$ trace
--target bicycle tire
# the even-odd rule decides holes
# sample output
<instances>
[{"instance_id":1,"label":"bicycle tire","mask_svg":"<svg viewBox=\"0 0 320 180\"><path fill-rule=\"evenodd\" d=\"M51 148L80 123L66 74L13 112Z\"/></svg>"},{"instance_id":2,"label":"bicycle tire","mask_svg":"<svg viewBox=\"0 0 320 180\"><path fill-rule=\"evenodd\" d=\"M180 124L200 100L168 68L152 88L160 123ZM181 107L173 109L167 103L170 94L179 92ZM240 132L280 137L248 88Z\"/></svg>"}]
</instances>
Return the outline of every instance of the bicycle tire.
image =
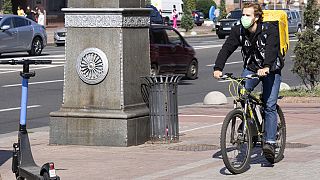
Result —
<instances>
[{"instance_id":1,"label":"bicycle tire","mask_svg":"<svg viewBox=\"0 0 320 180\"><path fill-rule=\"evenodd\" d=\"M229 112L224 120L221 131L220 142L221 152L223 160L224 163L227 169L233 174L239 174L244 172L249 168L251 152L252 150L252 140L250 132L250 128L245 128L247 129L246 133L246 137L238 137L241 136L241 132L239 132L239 126L236 125L236 121L240 121L239 125L244 120L243 116L243 112L239 109L235 109ZM240 153L235 157L237 161L242 156L244 157L242 162L240 163L238 167L235 167L236 163L230 161L230 157L228 155L229 151L233 149L237 150L239 147L241 153L241 149L242 145L247 141L247 145L245 151L246 155L244 156ZM230 123L231 125L231 131L232 131L237 134L236 141L238 142L234 143L236 146L236 148L227 148L227 142L228 144L231 140L227 140L227 133L229 125ZM240 138L244 138L242 139L238 139ZM241 127L240 130L242 129Z\"/></svg>"},{"instance_id":2,"label":"bicycle tire","mask_svg":"<svg viewBox=\"0 0 320 180\"><path fill-rule=\"evenodd\" d=\"M278 116L276 141L275 156L274 160L266 157L267 161L268 161L271 163L277 163L281 161L284 157L284 153L286 142L286 124L284 115L282 110L280 106L278 104L277 107L277 112Z\"/></svg>"}]
</instances>

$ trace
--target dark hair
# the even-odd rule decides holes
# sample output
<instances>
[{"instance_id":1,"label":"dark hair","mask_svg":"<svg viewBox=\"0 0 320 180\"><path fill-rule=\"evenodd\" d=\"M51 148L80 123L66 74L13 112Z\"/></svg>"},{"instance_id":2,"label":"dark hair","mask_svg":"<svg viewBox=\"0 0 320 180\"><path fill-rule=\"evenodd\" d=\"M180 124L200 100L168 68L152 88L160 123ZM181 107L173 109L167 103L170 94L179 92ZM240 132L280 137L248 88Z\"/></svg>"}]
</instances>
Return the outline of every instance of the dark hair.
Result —
<instances>
[{"instance_id":1,"label":"dark hair","mask_svg":"<svg viewBox=\"0 0 320 180\"><path fill-rule=\"evenodd\" d=\"M254 16L257 17L258 17L258 22L262 22L263 20L263 13L262 8L259 3L253 2L246 2L248 3L244 3L244 6L243 4L242 11L245 8L249 8L253 7L254 11Z\"/></svg>"}]
</instances>

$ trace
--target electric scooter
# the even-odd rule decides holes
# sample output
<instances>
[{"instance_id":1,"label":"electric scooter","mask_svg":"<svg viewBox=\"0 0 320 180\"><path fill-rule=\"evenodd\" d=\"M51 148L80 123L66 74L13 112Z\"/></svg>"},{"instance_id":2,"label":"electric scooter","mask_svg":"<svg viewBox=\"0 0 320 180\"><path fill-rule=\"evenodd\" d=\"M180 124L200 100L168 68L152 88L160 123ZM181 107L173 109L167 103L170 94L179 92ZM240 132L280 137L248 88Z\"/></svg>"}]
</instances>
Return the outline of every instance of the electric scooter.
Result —
<instances>
[{"instance_id":1,"label":"electric scooter","mask_svg":"<svg viewBox=\"0 0 320 180\"><path fill-rule=\"evenodd\" d=\"M27 59L17 60L11 59L13 60L0 60L0 64L19 65L23 65L23 71L19 73L22 78L22 90L21 103L20 120L18 136L18 142L13 144L12 170L13 173L15 173L17 180L60 180L60 177L56 175L54 165L54 163L52 162L47 163L40 167L34 161L31 149L27 130L26 125L27 108L28 92L28 79L35 76L35 72L29 72L29 65L34 64L51 64L52 60L31 60Z\"/></svg>"}]
</instances>

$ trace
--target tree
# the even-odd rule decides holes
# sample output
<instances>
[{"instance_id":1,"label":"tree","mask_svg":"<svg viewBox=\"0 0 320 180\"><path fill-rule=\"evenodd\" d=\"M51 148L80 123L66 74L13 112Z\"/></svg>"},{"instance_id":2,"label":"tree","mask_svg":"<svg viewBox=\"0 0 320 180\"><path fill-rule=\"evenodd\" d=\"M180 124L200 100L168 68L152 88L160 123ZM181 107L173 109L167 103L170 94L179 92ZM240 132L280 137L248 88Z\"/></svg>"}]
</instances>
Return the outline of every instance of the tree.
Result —
<instances>
[{"instance_id":1,"label":"tree","mask_svg":"<svg viewBox=\"0 0 320 180\"><path fill-rule=\"evenodd\" d=\"M187 6L191 11L196 10L196 0L187 0L184 2L186 2L185 6Z\"/></svg>"},{"instance_id":2,"label":"tree","mask_svg":"<svg viewBox=\"0 0 320 180\"><path fill-rule=\"evenodd\" d=\"M209 11L211 7L212 6L213 6L217 7L216 3L212 0L197 0L196 3L196 9L204 13L205 18L208 18L209 16Z\"/></svg>"},{"instance_id":3,"label":"tree","mask_svg":"<svg viewBox=\"0 0 320 180\"><path fill-rule=\"evenodd\" d=\"M145 5L151 5L151 0L145 0Z\"/></svg>"},{"instance_id":4,"label":"tree","mask_svg":"<svg viewBox=\"0 0 320 180\"><path fill-rule=\"evenodd\" d=\"M4 14L12 14L12 4L11 0L3 0L3 4L2 8L3 6L2 10Z\"/></svg>"},{"instance_id":5,"label":"tree","mask_svg":"<svg viewBox=\"0 0 320 180\"><path fill-rule=\"evenodd\" d=\"M319 12L316 8L317 4L316 0L309 0L304 14L304 20L306 27L306 31L298 34L298 41L295 47L294 52L296 56L293 60L294 64L292 70L292 72L297 74L301 79L306 87L312 90L319 84L320 80L320 35L315 32L314 28L314 24L319 18Z\"/></svg>"},{"instance_id":6,"label":"tree","mask_svg":"<svg viewBox=\"0 0 320 180\"><path fill-rule=\"evenodd\" d=\"M194 27L194 22L191 11L188 6L184 6L183 11L183 15L181 19L181 28L185 29L187 33L190 30ZM188 0L183 0L183 3L186 4Z\"/></svg>"},{"instance_id":7,"label":"tree","mask_svg":"<svg viewBox=\"0 0 320 180\"><path fill-rule=\"evenodd\" d=\"M225 0L221 0L220 3L220 8L219 6L220 11L219 20L222 19L226 18L227 14Z\"/></svg>"}]
</instances>

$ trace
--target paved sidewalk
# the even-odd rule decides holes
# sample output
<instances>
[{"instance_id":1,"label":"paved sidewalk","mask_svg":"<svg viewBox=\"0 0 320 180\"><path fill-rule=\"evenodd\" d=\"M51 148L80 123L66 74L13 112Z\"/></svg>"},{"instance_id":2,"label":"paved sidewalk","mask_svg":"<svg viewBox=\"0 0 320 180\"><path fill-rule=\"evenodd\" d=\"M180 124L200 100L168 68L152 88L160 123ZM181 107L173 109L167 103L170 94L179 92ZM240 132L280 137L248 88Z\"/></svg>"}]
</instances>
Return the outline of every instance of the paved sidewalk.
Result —
<instances>
[{"instance_id":1,"label":"paved sidewalk","mask_svg":"<svg viewBox=\"0 0 320 180\"><path fill-rule=\"evenodd\" d=\"M55 162L55 166L58 174L62 180L83 179L93 180L98 179L240 179L271 179L318 179L320 174L320 123L319 119L320 111L320 104L304 103L298 103L290 104L282 103L281 105L285 114L287 125L287 147L284 160L272 167L265 167L266 161L261 155L258 149L251 162L251 168L245 173L238 175L230 175L226 169L221 159L219 147L219 140L221 124L226 114L232 109L231 105L217 106L191 106L179 107L180 142L169 144L156 144L146 143L138 146L126 147L114 147L80 146L73 145L63 146L52 146L48 145L48 127L29 130L34 158L38 165L51 161ZM12 144L17 140L17 133L0 134L0 174L4 180L13 180L14 176L11 172L11 156Z\"/></svg>"}]
</instances>

